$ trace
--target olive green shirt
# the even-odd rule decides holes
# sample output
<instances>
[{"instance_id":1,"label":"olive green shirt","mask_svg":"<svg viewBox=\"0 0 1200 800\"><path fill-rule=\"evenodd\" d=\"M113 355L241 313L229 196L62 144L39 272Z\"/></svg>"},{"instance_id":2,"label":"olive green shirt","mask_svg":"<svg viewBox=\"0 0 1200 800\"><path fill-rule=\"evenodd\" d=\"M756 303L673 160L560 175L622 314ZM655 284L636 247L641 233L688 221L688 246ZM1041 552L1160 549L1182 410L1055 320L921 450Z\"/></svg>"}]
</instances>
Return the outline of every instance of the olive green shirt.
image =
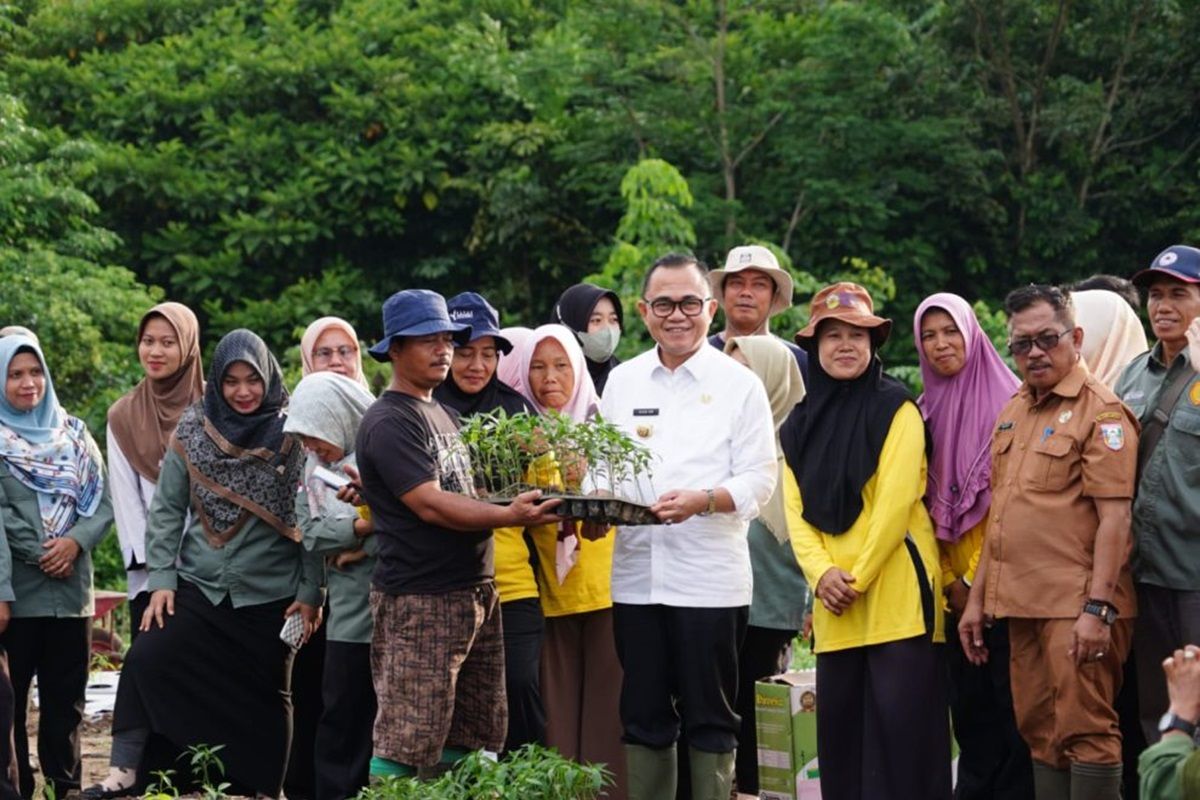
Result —
<instances>
[{"instance_id":1,"label":"olive green shirt","mask_svg":"<svg viewBox=\"0 0 1200 800\"><path fill-rule=\"evenodd\" d=\"M1136 581L1175 590L1200 591L1200 375L1195 375L1170 413L1169 422L1139 481L1132 513L1134 539L1133 572ZM1185 352L1180 353L1169 367L1162 362L1162 344L1158 343L1151 351L1134 359L1120 376L1115 392L1145 427L1152 415L1162 393L1181 370L1193 371Z\"/></svg>"},{"instance_id":2,"label":"olive green shirt","mask_svg":"<svg viewBox=\"0 0 1200 800\"><path fill-rule=\"evenodd\" d=\"M1173 735L1167 737L1143 751L1139 758L1138 768L1139 778L1139 796L1144 800L1187 800L1200 797L1200 752L1193 741L1184 736Z\"/></svg>"},{"instance_id":3,"label":"olive green shirt","mask_svg":"<svg viewBox=\"0 0 1200 800\"><path fill-rule=\"evenodd\" d=\"M176 590L180 576L197 586L213 605L218 605L228 596L235 608L293 598L309 605L321 605L320 575L321 567L320 557L305 550L301 544L285 538L266 522L252 516L238 533L219 549L210 545L197 515L193 514L185 529L191 498L190 481L184 459L173 449L168 451L161 467L159 481L148 514L146 532L146 548L150 590Z\"/></svg>"},{"instance_id":4,"label":"olive green shirt","mask_svg":"<svg viewBox=\"0 0 1200 800\"><path fill-rule=\"evenodd\" d=\"M371 643L373 624L369 604L371 578L377 559L378 544L375 534L361 539L353 531L354 518L312 518L306 491L302 488L297 495L296 506L297 520L303 532L305 548L323 558L362 546L368 557L339 569L330 562L326 566L325 574L329 607L327 639L331 641L366 644Z\"/></svg>"},{"instance_id":5,"label":"olive green shirt","mask_svg":"<svg viewBox=\"0 0 1200 800\"><path fill-rule=\"evenodd\" d=\"M91 517L80 516L65 536L81 546L72 574L65 578L52 578L42 571L39 564L46 543L36 493L13 476L6 465L0 462L0 529L4 534L0 539L0 600L12 602L11 615L16 618L43 617L69 618L94 616L92 550L110 530L113 522L113 511L106 474L101 503ZM96 447L89 434L89 446Z\"/></svg>"}]
</instances>

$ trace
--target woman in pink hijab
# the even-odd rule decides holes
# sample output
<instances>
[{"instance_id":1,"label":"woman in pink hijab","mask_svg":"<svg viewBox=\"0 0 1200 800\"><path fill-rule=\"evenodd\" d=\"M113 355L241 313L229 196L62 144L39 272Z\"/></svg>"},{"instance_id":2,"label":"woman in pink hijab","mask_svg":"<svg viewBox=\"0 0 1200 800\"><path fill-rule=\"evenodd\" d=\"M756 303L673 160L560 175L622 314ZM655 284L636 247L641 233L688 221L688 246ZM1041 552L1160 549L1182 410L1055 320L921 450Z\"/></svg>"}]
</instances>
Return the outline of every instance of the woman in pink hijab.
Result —
<instances>
[{"instance_id":1,"label":"woman in pink hijab","mask_svg":"<svg viewBox=\"0 0 1200 800\"><path fill-rule=\"evenodd\" d=\"M999 412L1017 390L1019 382L982 329L970 305L958 295L939 292L922 301L914 316L914 333L925 391L918 401L933 443L925 499L939 542L947 607L954 619L961 613L973 583L983 543L990 504L991 441ZM955 736L961 748L956 797L1034 797L1032 766L1028 748L1016 728L1009 685L1007 629L1000 619L986 633L991 658L984 666L974 667L963 657L956 634L947 636L951 665L951 707Z\"/></svg>"},{"instance_id":2,"label":"woman in pink hijab","mask_svg":"<svg viewBox=\"0 0 1200 800\"><path fill-rule=\"evenodd\" d=\"M516 326L501 329L499 334L512 345L513 349L510 353L501 355L498 361L497 370L497 376L501 382L523 394L527 397L524 381L522 377L522 367L520 359L520 355L524 345L533 334L533 329Z\"/></svg>"},{"instance_id":3,"label":"woman in pink hijab","mask_svg":"<svg viewBox=\"0 0 1200 800\"><path fill-rule=\"evenodd\" d=\"M546 742L572 760L606 764L615 775L616 785L607 792L610 798L625 798L625 768L618 707L622 674L614 644L610 587L613 535L589 542L576 536L576 524L569 522L532 530L538 553L539 590L547 625L542 653L541 688L547 716ZM540 413L557 412L583 423L595 415L599 402L578 341L569 328L555 324L541 326L515 342L511 360L520 366L514 385Z\"/></svg>"}]
</instances>

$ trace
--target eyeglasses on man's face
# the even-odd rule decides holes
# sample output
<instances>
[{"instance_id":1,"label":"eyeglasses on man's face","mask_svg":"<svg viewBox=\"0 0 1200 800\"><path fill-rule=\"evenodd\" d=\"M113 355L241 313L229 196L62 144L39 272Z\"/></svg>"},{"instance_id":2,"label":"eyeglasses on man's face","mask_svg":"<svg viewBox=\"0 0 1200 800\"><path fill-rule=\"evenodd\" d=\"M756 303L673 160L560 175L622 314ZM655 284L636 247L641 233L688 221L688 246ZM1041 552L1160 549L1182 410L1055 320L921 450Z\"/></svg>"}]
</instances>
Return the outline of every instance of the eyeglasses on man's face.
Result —
<instances>
[{"instance_id":1,"label":"eyeglasses on man's face","mask_svg":"<svg viewBox=\"0 0 1200 800\"><path fill-rule=\"evenodd\" d=\"M356 348L348 345L343 345L335 348L327 347L316 348L313 352L314 359L318 361L329 361L333 356L336 353L340 359L347 360L356 354Z\"/></svg>"},{"instance_id":2,"label":"eyeglasses on man's face","mask_svg":"<svg viewBox=\"0 0 1200 800\"><path fill-rule=\"evenodd\" d=\"M1022 337L1008 341L1008 351L1015 356L1023 356L1028 354L1035 345L1044 352L1052 350L1057 346L1062 338L1073 331L1069 329L1058 332L1044 332L1032 337Z\"/></svg>"},{"instance_id":3,"label":"eyeglasses on man's face","mask_svg":"<svg viewBox=\"0 0 1200 800\"><path fill-rule=\"evenodd\" d=\"M705 304L710 298L702 298L694 296L689 296L677 301L668 298L644 299L655 316L661 318L666 318L672 315L677 308L686 316L691 317L697 316L703 311Z\"/></svg>"}]
</instances>

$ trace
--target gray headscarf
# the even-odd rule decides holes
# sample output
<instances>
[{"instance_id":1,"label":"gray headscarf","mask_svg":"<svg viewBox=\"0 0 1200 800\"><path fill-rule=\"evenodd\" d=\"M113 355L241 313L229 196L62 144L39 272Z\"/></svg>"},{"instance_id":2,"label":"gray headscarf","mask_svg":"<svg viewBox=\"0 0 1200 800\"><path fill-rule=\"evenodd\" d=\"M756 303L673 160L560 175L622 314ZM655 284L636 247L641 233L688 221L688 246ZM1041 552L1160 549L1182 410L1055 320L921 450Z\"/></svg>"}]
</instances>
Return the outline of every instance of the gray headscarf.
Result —
<instances>
[{"instance_id":1,"label":"gray headscarf","mask_svg":"<svg viewBox=\"0 0 1200 800\"><path fill-rule=\"evenodd\" d=\"M355 508L336 499L336 493L321 480L313 478L314 469L319 465L343 475L342 466L356 464L353 452L359 427L363 416L375 399L360 383L336 373L326 371L308 374L297 385L290 398L287 418L284 423L284 433L319 439L340 448L345 455L341 460L333 463L324 463L310 452L305 463L304 482L308 495L310 512L314 518L326 517L341 518L356 515Z\"/></svg>"}]
</instances>

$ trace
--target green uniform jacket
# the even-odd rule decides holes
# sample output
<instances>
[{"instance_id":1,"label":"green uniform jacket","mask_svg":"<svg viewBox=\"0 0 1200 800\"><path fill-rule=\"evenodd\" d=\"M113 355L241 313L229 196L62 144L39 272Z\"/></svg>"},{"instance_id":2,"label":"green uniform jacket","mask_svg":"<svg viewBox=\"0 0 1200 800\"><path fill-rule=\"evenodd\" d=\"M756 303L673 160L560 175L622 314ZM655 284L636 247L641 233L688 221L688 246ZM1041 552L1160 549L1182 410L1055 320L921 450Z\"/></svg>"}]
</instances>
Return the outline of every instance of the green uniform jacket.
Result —
<instances>
[{"instance_id":1,"label":"green uniform jacket","mask_svg":"<svg viewBox=\"0 0 1200 800\"><path fill-rule=\"evenodd\" d=\"M324 558L361 545L368 557L340 569L329 565L325 572L330 610L326 638L331 641L366 644L371 642L373 626L369 603L371 576L375 566L378 547L376 536L372 535L362 539L355 536L353 529L354 518L311 518L307 492L302 488L297 495L296 508L298 522L303 532L305 549Z\"/></svg>"},{"instance_id":2,"label":"green uniform jacket","mask_svg":"<svg viewBox=\"0 0 1200 800\"><path fill-rule=\"evenodd\" d=\"M38 567L45 539L36 493L16 479L0 461L0 529L4 535L0 537L0 601L10 601L12 617L55 617L59 618L92 617L94 610L92 550L110 530L114 518L106 473L101 503L92 517L80 517L65 535L79 544L81 551L75 562L72 574L66 578L51 578ZM89 446L99 451L89 434Z\"/></svg>"},{"instance_id":3,"label":"green uniform jacket","mask_svg":"<svg viewBox=\"0 0 1200 800\"><path fill-rule=\"evenodd\" d=\"M1200 753L1193 742L1185 736L1171 735L1146 749L1139 757L1138 765L1140 796L1141 800L1190 800L1200 797Z\"/></svg>"},{"instance_id":4,"label":"green uniform jacket","mask_svg":"<svg viewBox=\"0 0 1200 800\"><path fill-rule=\"evenodd\" d=\"M228 596L235 608L293 598L311 605L321 605L320 575L321 557L306 551L300 543L290 541L257 517L252 517L232 539L219 549L211 547L195 514L185 529L191 498L189 475L183 458L173 449L167 452L147 519L146 548L150 590L177 590L179 575L197 586L215 607Z\"/></svg>"},{"instance_id":5,"label":"green uniform jacket","mask_svg":"<svg viewBox=\"0 0 1200 800\"><path fill-rule=\"evenodd\" d=\"M1174 590L1200 591L1200 379L1199 375L1192 379L1171 412L1169 422L1139 481L1132 513L1134 538L1133 574L1136 581ZM1162 392L1182 370L1192 371L1186 353L1179 354L1169 368L1161 362L1162 346L1160 342L1150 351L1131 362L1119 379L1115 392L1144 426L1152 415Z\"/></svg>"}]
</instances>

